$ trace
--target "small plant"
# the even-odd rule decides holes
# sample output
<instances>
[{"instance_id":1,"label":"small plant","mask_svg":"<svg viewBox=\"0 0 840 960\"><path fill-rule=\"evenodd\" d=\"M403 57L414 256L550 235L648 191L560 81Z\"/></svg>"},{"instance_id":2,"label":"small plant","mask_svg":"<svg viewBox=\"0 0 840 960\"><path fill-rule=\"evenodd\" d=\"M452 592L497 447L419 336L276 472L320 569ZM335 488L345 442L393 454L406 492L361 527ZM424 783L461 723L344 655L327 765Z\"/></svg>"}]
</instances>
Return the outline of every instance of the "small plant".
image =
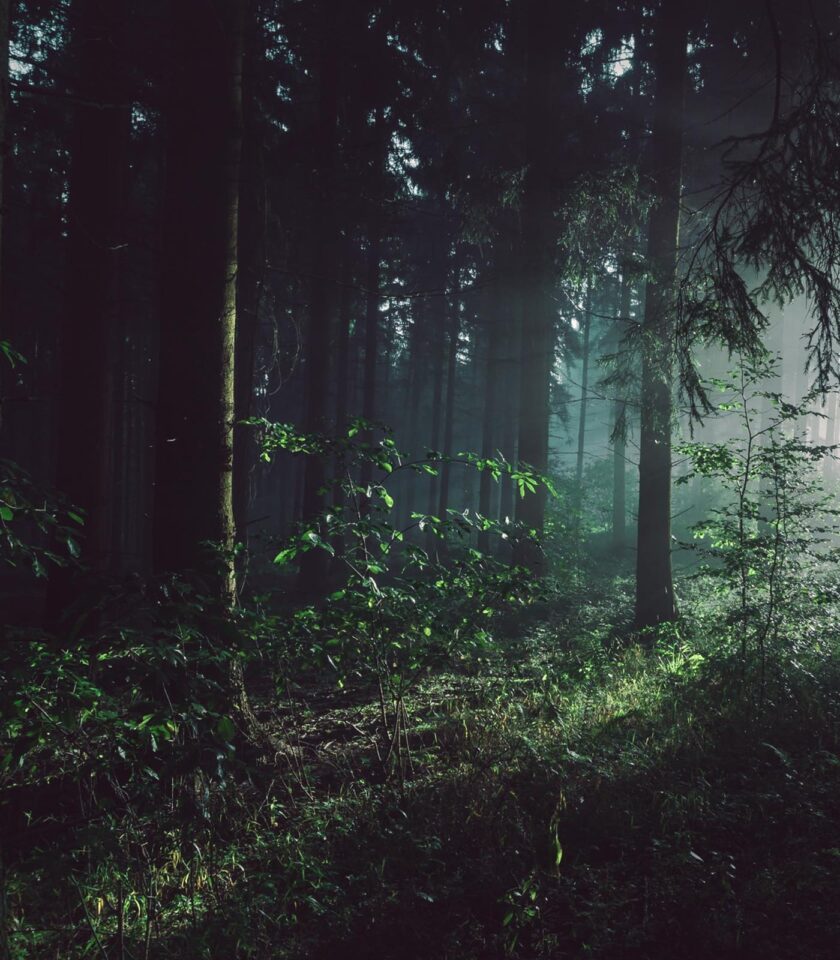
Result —
<instances>
[{"instance_id":1,"label":"small plant","mask_svg":"<svg viewBox=\"0 0 840 960\"><path fill-rule=\"evenodd\" d=\"M677 450L691 460L692 470L676 482L686 484L695 476L718 482L726 493L723 504L710 512L708 518L693 526L694 547L701 546L706 561L700 571L734 598L726 623L738 639L741 659L745 665L751 652L757 654L763 681L768 646L778 641L785 620L791 616L808 566L820 559L828 536L822 518L835 512L822 489L816 468L825 457L834 456L834 447L808 444L796 426L806 414L820 415L810 409L814 396L807 396L800 405L787 402L779 392L766 389L776 372L777 359L767 355L742 357L740 366L729 378L711 381L710 385L724 395L716 409L737 416L741 430L726 441L683 443Z\"/></svg>"},{"instance_id":2,"label":"small plant","mask_svg":"<svg viewBox=\"0 0 840 960\"><path fill-rule=\"evenodd\" d=\"M527 572L501 562L471 545L475 534L488 533L505 542L530 536L511 522L502 523L469 511L449 510L445 518L415 512L404 529L393 520L395 504L386 481L400 470L435 476L445 458L435 453L420 461L407 461L388 432L377 444L367 442L372 424L356 420L341 439L304 435L287 425L256 421L261 428L264 458L277 449L329 457L336 465L334 485L343 505L326 511L316 523L304 526L276 553L275 564L285 568L313 550L325 552L333 563L335 589L314 603L295 610L291 631L300 660L306 665L331 670L340 688L351 679L375 682L378 691L380 739L377 749L379 762L403 776L413 766L408 742L406 697L416 681L433 667L475 665L494 652L493 622L502 610L526 604L535 596L537 587ZM550 482L524 467L464 453L450 459L491 473L496 480L506 472L524 497ZM380 477L365 484L356 479L365 464L376 468Z\"/></svg>"}]
</instances>

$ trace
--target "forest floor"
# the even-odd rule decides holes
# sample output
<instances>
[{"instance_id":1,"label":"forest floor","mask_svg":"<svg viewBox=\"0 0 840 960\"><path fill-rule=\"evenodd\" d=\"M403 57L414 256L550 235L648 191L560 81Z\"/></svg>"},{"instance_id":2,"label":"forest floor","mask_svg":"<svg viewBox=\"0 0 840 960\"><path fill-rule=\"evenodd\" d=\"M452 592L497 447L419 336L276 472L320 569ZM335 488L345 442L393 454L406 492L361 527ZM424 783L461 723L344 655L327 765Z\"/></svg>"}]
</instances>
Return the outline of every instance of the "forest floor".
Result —
<instances>
[{"instance_id":1,"label":"forest floor","mask_svg":"<svg viewBox=\"0 0 840 960\"><path fill-rule=\"evenodd\" d=\"M840 936L840 660L832 649L810 663L803 656L766 664L763 678L745 671L710 639L710 626L696 619L649 649L622 641L615 629L627 604L625 585L618 580L556 608L546 607L510 636L483 668L427 674L406 698L407 735L399 769L383 743L376 690L274 682L269 671L256 672L254 707L277 752L229 772L222 784L207 789L189 825L116 813L64 835L60 848L32 852L8 871L12 957L377 958L406 958L693 957L836 958Z\"/></svg>"}]
</instances>

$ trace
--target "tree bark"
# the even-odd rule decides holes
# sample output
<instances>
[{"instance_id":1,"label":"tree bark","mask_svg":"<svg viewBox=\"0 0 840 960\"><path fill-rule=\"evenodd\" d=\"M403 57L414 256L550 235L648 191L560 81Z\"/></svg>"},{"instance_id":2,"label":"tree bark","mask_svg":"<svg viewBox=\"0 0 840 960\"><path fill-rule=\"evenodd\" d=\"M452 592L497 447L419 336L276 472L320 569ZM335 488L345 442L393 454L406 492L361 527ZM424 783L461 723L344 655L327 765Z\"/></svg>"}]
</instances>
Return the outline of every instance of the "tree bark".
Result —
<instances>
[{"instance_id":1,"label":"tree bark","mask_svg":"<svg viewBox=\"0 0 840 960\"><path fill-rule=\"evenodd\" d=\"M642 335L642 365L638 533L635 624L639 630L676 619L677 613L671 566L671 458L673 326L674 294L679 228L685 86L687 73L687 31L685 6L663 2L657 14L654 43L655 109L650 147L650 171L653 204L649 218L647 258L648 277Z\"/></svg>"},{"instance_id":2,"label":"tree bark","mask_svg":"<svg viewBox=\"0 0 840 960\"><path fill-rule=\"evenodd\" d=\"M327 429L327 390L329 379L331 316L334 304L337 245L335 209L335 176L337 140L339 74L335 0L323 0L321 12L323 32L321 38L318 119L315 147L316 178L315 231L313 247L309 321L306 342L306 392L304 425L307 433L325 433ZM315 526L325 507L326 463L323 455L308 456L305 462L301 521L308 527ZM328 567L328 556L322 549L312 549L301 557L299 586L306 593L316 593L322 586Z\"/></svg>"},{"instance_id":3,"label":"tree bark","mask_svg":"<svg viewBox=\"0 0 840 960\"><path fill-rule=\"evenodd\" d=\"M613 461L612 539L616 554L621 555L626 548L626 401L622 398L615 398L612 407ZM624 261L620 283L619 312L618 324L625 323L629 317L631 289L627 272L627 262ZM616 331L615 343L616 352L621 348L621 330L619 326Z\"/></svg>"},{"instance_id":4,"label":"tree bark","mask_svg":"<svg viewBox=\"0 0 840 960\"><path fill-rule=\"evenodd\" d=\"M591 320L592 292L592 280L588 279L582 320L583 328L583 339L581 365L581 386L576 463L576 483L580 499L582 502L582 484L584 467L589 375Z\"/></svg>"},{"instance_id":5,"label":"tree bark","mask_svg":"<svg viewBox=\"0 0 840 960\"><path fill-rule=\"evenodd\" d=\"M11 7L11 0L0 0L0 249L2 249L4 210L4 182L5 162L9 150L7 122L7 117L9 101L9 42ZM3 302L2 274L0 272L0 303ZM6 331L5 318L0 318L0 331Z\"/></svg>"},{"instance_id":6,"label":"tree bark","mask_svg":"<svg viewBox=\"0 0 840 960\"><path fill-rule=\"evenodd\" d=\"M167 116L167 169L164 208L159 386L157 402L153 564L158 572L196 570L208 593L227 607L235 598L233 554L234 530L232 478L239 182L241 161L243 18L247 0L215 0L208 6L207 0L179 0L171 5L173 52L177 57Z\"/></svg>"},{"instance_id":7,"label":"tree bark","mask_svg":"<svg viewBox=\"0 0 840 960\"><path fill-rule=\"evenodd\" d=\"M522 221L522 275L524 294L521 353L520 407L518 459L543 475L548 469L549 400L554 343L553 304L550 296L553 272L552 183L550 164L551 124L551 60L553 51L552 4L547 0L529 0L527 10L527 55L524 110L527 166L523 190ZM547 491L541 484L536 492L517 499L516 518L526 529L539 537L543 532ZM516 561L538 574L544 572L544 556L532 540L522 540L517 551Z\"/></svg>"},{"instance_id":8,"label":"tree bark","mask_svg":"<svg viewBox=\"0 0 840 960\"><path fill-rule=\"evenodd\" d=\"M386 146L383 110L381 106L376 106L373 133L374 143L373 175L374 179L368 225L367 275L366 279L367 293L366 303L362 403L362 417L372 423L377 418L377 373L380 338L380 281L382 246L382 216L383 180L385 173ZM371 483L373 471L373 464L368 459L362 463L361 482L364 487ZM369 430L364 434L367 444L373 443L373 431Z\"/></svg>"},{"instance_id":9,"label":"tree bark","mask_svg":"<svg viewBox=\"0 0 840 960\"><path fill-rule=\"evenodd\" d=\"M461 288L460 284L459 267L456 262L454 276L446 359L446 401L444 411L443 434L443 458L449 458L453 455L453 443L455 400L457 385L457 357L460 335ZM451 472L451 463L444 459L441 469L438 509L438 514L442 520L446 519L449 503Z\"/></svg>"},{"instance_id":10,"label":"tree bark","mask_svg":"<svg viewBox=\"0 0 840 960\"><path fill-rule=\"evenodd\" d=\"M248 515L251 498L251 474L257 459L253 430L239 423L254 414L253 402L256 340L263 286L266 251L266 225L265 178L255 74L260 54L256 24L249 22L245 43L243 67L243 128L238 236L237 304L235 346L235 414L233 460L233 504L237 541L248 547Z\"/></svg>"},{"instance_id":11,"label":"tree bark","mask_svg":"<svg viewBox=\"0 0 840 960\"><path fill-rule=\"evenodd\" d=\"M120 0L76 0L71 9L71 48L78 72L71 158L65 299L66 311L59 339L60 359L56 414L57 438L56 486L71 502L85 511L82 559L87 566L100 573L108 571L113 558L115 372L121 318L117 284L124 248L125 210L130 124L122 66L126 5ZM47 594L47 622L56 627L78 593L75 570L60 567L51 574Z\"/></svg>"},{"instance_id":12,"label":"tree bark","mask_svg":"<svg viewBox=\"0 0 840 960\"><path fill-rule=\"evenodd\" d=\"M482 319L486 337L482 421L482 439L481 452L482 458L493 458L495 453L497 425L497 382L499 378L500 353L500 319L494 307L499 299L491 294L498 292L499 283L495 283L490 287L491 295L484 297L485 311ZM478 513L485 518L490 518L493 487L493 478L488 470L483 470L480 476ZM480 552L488 553L490 548L490 534L486 531L479 531L477 545Z\"/></svg>"}]
</instances>

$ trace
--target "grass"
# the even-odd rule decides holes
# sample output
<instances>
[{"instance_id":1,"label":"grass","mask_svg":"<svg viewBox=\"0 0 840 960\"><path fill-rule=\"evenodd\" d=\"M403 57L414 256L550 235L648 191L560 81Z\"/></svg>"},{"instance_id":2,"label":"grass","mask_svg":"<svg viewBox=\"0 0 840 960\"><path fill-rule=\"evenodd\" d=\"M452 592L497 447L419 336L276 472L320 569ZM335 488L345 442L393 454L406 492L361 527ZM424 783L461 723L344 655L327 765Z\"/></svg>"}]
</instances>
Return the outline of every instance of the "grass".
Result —
<instances>
[{"instance_id":1,"label":"grass","mask_svg":"<svg viewBox=\"0 0 840 960\"><path fill-rule=\"evenodd\" d=\"M760 693L722 639L719 611L690 598L686 609L703 610L649 649L623 642L616 628L627 599L618 580L529 624L526 636L511 635L479 670L428 675L408 698L410 766L403 784L377 758L377 702L371 691L265 684L255 705L279 750L248 769L232 767L222 782L193 784L191 806L172 796L155 811L90 810L86 822L68 827L59 844L8 866L12 957L123 957L387 958L697 957L834 958L840 926L840 670L831 609L822 611L820 642L779 647Z\"/></svg>"}]
</instances>

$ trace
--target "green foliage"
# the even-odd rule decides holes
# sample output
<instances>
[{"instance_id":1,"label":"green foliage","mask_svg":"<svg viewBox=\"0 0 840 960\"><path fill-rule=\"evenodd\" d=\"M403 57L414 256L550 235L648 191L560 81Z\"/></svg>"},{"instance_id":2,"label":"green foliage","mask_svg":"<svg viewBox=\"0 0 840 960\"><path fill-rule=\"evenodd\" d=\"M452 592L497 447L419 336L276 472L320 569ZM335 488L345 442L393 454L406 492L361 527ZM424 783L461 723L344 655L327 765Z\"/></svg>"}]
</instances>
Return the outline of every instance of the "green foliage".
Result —
<instances>
[{"instance_id":1,"label":"green foliage","mask_svg":"<svg viewBox=\"0 0 840 960\"><path fill-rule=\"evenodd\" d=\"M69 507L63 499L40 486L18 465L8 460L0 460L0 560L11 566L25 565L39 578L46 578L50 565L65 566L78 560L81 553L80 538L83 530L84 518L80 510Z\"/></svg>"},{"instance_id":2,"label":"green foliage","mask_svg":"<svg viewBox=\"0 0 840 960\"><path fill-rule=\"evenodd\" d=\"M297 607L284 634L284 648L292 653L292 672L327 669L342 688L352 680L377 684L380 702L380 761L388 767L395 764L402 777L411 761L407 746L405 695L428 670L454 664L476 667L495 649L493 626L501 611L531 603L538 589L526 572L475 549L471 543L477 533L493 534L500 542L513 542L527 534L511 523L502 523L469 511L449 510L445 518L415 512L403 529L395 519L395 501L385 484L400 471L409 470L422 475L435 475L447 458L434 453L422 461L408 461L399 451L388 431L377 443L368 440L374 425L361 420L351 423L345 436L337 439L304 435L287 425L256 421L261 428L264 457L278 450L332 457L336 465L334 487L341 491L344 506L331 508L313 525L303 527L281 547L273 562L284 568L312 551L326 552L334 568L334 588L314 604ZM552 483L522 466L465 453L447 460L490 473L495 480L507 473L523 498L543 483L554 494ZM357 479L366 463L379 472L379 478L362 484Z\"/></svg>"},{"instance_id":3,"label":"green foliage","mask_svg":"<svg viewBox=\"0 0 840 960\"><path fill-rule=\"evenodd\" d=\"M786 402L780 394L766 389L775 374L775 358L746 356L730 379L712 381L707 389L722 395L717 410L736 416L741 429L724 442L684 442L677 451L691 461L692 471L676 481L684 485L696 476L719 484L725 494L723 504L693 526L695 545L706 559L699 572L728 599L727 626L739 640L742 657L757 652L763 666L768 644L776 644L791 619L802 615L802 582L826 557L828 534L824 519L837 513L823 490L816 469L824 458L834 456L834 448L810 444L799 434L798 423L806 414L816 415L809 396L800 406Z\"/></svg>"}]
</instances>

